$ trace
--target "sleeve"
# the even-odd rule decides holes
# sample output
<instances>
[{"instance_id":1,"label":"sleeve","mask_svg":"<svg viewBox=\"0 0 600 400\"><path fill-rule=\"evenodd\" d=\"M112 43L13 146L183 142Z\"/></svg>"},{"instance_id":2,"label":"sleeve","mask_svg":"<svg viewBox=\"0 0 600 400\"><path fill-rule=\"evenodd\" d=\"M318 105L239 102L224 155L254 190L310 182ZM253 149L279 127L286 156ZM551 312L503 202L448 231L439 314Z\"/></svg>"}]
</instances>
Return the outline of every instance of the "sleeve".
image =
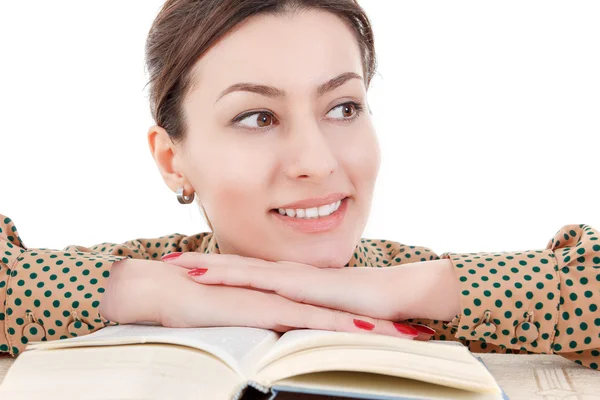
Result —
<instances>
[{"instance_id":1,"label":"sleeve","mask_svg":"<svg viewBox=\"0 0 600 400\"><path fill-rule=\"evenodd\" d=\"M0 213L0 353L7 352L14 356L18 355L29 341L41 341L62 339L91 333L105 326L118 324L104 318L98 311L113 263L125 258L159 260L162 255L176 251L194 251L207 233L187 236L178 233L154 239L134 239L121 244L103 243L89 247L71 245L61 250L41 248L26 248L13 221Z\"/></svg>"},{"instance_id":2,"label":"sleeve","mask_svg":"<svg viewBox=\"0 0 600 400\"><path fill-rule=\"evenodd\" d=\"M556 353L577 363L598 370L600 363L600 233L589 225L564 225L549 241L545 249L513 252L443 253L440 258L450 259L460 283L460 296L461 312L450 322L457 339L476 340L506 348L538 353Z\"/></svg>"}]
</instances>

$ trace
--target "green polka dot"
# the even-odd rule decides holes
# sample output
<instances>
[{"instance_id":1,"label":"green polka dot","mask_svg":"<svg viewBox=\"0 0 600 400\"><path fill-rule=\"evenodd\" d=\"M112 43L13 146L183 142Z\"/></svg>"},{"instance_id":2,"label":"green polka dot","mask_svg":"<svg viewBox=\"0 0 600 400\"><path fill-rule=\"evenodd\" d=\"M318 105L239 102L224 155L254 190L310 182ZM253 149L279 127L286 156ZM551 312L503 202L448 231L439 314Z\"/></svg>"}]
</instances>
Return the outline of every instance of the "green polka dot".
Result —
<instances>
[{"instance_id":1,"label":"green polka dot","mask_svg":"<svg viewBox=\"0 0 600 400\"><path fill-rule=\"evenodd\" d=\"M578 297L576 293L571 293L569 296L569 297L572 301L576 301Z\"/></svg>"},{"instance_id":2,"label":"green polka dot","mask_svg":"<svg viewBox=\"0 0 600 400\"><path fill-rule=\"evenodd\" d=\"M577 347L577 343L576 341L572 341L569 343L569 347L572 349L576 348Z\"/></svg>"}]
</instances>

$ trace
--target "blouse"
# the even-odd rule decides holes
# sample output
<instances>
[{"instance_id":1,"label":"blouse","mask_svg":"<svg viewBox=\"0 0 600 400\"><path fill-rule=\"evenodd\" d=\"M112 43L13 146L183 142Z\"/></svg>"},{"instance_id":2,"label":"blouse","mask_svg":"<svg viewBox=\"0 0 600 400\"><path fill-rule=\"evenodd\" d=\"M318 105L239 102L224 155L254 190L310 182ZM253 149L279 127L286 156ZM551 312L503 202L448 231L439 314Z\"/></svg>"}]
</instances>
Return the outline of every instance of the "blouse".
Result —
<instances>
[{"instance_id":1,"label":"blouse","mask_svg":"<svg viewBox=\"0 0 600 400\"><path fill-rule=\"evenodd\" d=\"M416 318L405 321L426 325L434 329L433 339L460 341L473 352L540 354L558 354L581 365L598 370L600 362L600 235L598 230L586 224L563 225L549 240L544 249L508 252L445 253L438 255L427 247L408 245L393 241L361 238L345 267L380 268L438 259L449 259L460 283L460 313L450 321ZM176 233L155 238L140 238L121 243L102 243L89 247L70 245L63 249L29 248L24 244L13 221L0 213L0 351L17 356L29 341L59 340L91 333L118 322L106 320L99 312L99 305L110 275L112 265L118 260L129 258L160 261L163 255L174 252L220 253L212 231L189 235Z\"/></svg>"}]
</instances>

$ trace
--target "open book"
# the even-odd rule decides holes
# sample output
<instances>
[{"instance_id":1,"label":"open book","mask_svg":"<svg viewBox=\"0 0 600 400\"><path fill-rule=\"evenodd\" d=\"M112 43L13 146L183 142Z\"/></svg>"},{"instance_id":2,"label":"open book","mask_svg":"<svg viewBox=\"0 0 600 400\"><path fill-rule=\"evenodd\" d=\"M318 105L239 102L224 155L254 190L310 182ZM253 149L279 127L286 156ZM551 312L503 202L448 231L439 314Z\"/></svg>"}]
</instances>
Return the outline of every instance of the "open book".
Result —
<instances>
[{"instance_id":1,"label":"open book","mask_svg":"<svg viewBox=\"0 0 600 400\"><path fill-rule=\"evenodd\" d=\"M173 328L143 325L120 325L106 327L89 335L61 340L30 343L10 368L0 388L0 399L70 398L70 394L85 394L85 398L120 399L128 398L238 400L345 398L376 399L503 399L507 398L482 362L459 342L433 341L419 341L368 333L350 333L314 330L295 330L280 334L269 330L246 327L192 328Z\"/></svg>"}]
</instances>

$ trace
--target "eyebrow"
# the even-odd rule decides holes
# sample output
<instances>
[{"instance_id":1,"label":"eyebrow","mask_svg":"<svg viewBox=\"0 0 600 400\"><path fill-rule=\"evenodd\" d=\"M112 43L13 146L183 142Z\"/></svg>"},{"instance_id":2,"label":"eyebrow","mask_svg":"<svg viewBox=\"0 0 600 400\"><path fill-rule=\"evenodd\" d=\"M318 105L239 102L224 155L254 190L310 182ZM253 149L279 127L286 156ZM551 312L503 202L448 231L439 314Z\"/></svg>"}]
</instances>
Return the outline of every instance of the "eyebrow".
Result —
<instances>
[{"instance_id":1,"label":"eyebrow","mask_svg":"<svg viewBox=\"0 0 600 400\"><path fill-rule=\"evenodd\" d=\"M272 98L281 97L285 97L286 93L284 90L276 88L272 86L252 83L242 82L230 86L221 92L215 103L219 101L223 96L236 91L243 91L255 93ZM335 89L352 79L358 79L362 81L362 76L353 72L346 72L337 76L318 86L317 91L317 95L320 96Z\"/></svg>"}]
</instances>

